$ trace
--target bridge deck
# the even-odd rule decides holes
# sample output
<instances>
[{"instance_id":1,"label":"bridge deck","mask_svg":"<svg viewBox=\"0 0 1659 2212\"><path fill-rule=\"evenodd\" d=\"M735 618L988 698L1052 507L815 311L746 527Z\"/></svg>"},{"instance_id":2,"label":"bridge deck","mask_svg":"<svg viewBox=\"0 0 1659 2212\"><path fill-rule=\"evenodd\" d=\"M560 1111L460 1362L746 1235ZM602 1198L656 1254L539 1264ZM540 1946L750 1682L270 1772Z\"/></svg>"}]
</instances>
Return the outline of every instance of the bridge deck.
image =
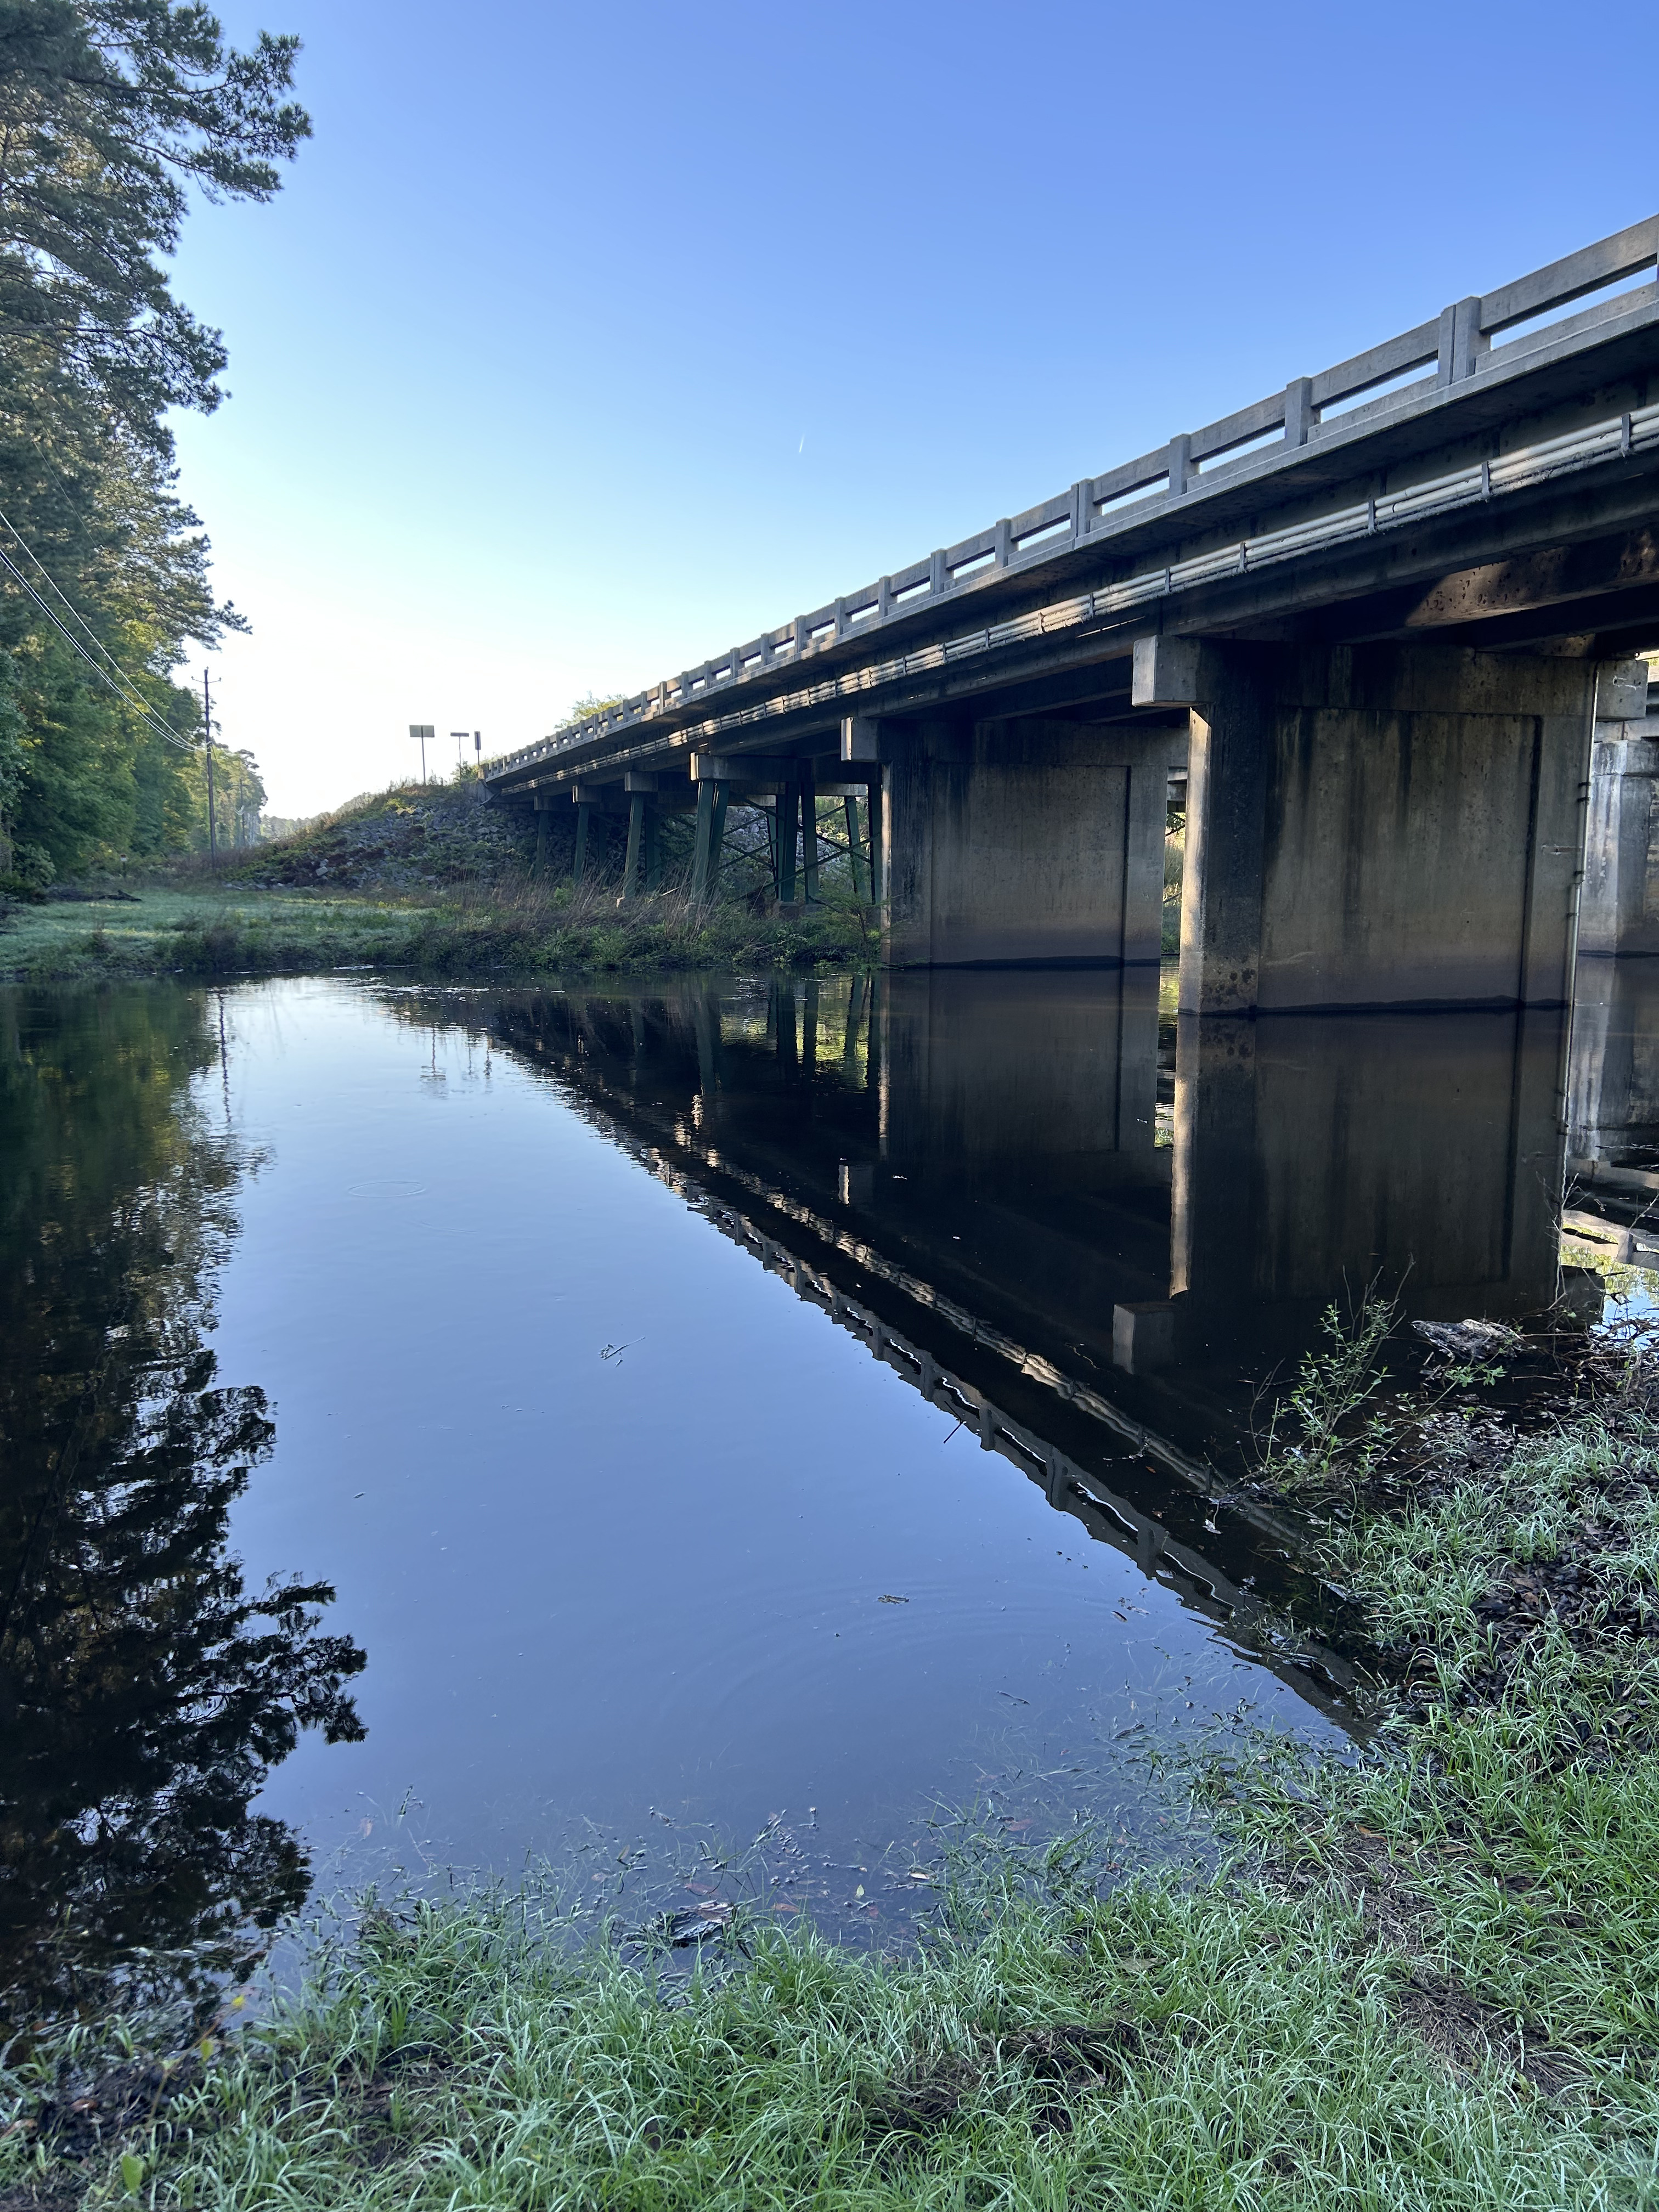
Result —
<instances>
[{"instance_id":1,"label":"bridge deck","mask_svg":"<svg viewBox=\"0 0 1659 2212\"><path fill-rule=\"evenodd\" d=\"M1266 636L1337 614L1352 636L1437 634L1503 645L1593 628L1608 647L1659 622L1659 556L1650 530L1659 458L1659 217L1653 217L1491 293L1457 302L1410 331L928 556L486 767L486 779L506 796L671 763L696 749L811 746L851 711L896 711L1127 655L1133 634L1154 629ZM1457 587L1425 605L1423 585L1455 574ZM1523 564L1542 550L1547 572Z\"/></svg>"}]
</instances>

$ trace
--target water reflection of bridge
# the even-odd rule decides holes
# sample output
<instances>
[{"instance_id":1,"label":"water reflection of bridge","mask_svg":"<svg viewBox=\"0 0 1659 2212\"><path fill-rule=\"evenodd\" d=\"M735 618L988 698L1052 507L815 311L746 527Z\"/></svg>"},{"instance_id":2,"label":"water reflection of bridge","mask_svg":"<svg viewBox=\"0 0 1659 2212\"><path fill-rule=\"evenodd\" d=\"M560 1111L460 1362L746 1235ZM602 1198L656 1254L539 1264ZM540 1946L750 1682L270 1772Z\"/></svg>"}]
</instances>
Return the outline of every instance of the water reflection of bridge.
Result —
<instances>
[{"instance_id":1,"label":"water reflection of bridge","mask_svg":"<svg viewBox=\"0 0 1659 2212\"><path fill-rule=\"evenodd\" d=\"M1310 1340L1322 1307L1380 1278L1419 1316L1527 1316L1557 1300L1565 1016L1559 1010L1164 1024L1162 1058L1175 1060L1173 1135L1159 1131L1160 1019L1154 973L1116 971L952 972L735 984L690 980L582 991L490 994L481 1012L497 1043L558 1078L568 1097L690 1203L1042 1487L1048 1499L1249 1638L1288 1606L1308 1622L1317 1589L1294 1562L1292 1532L1227 1493L1259 1377Z\"/></svg>"},{"instance_id":2,"label":"water reflection of bridge","mask_svg":"<svg viewBox=\"0 0 1659 2212\"><path fill-rule=\"evenodd\" d=\"M517 1044L671 1138L685 1164L802 1209L846 1258L921 1282L1065 1370L1109 1378L1115 1403L1206 1451L1233 1395L1227 1375L1298 1347L1325 1304L1379 1278L1422 1317L1524 1316L1556 1301L1565 1018L1559 1009L1163 1024L1152 975L1118 971L944 972L731 988L701 982L501 1000L497 1018ZM1175 1110L1170 1141L1158 1129L1158 1081L1173 1033Z\"/></svg>"}]
</instances>

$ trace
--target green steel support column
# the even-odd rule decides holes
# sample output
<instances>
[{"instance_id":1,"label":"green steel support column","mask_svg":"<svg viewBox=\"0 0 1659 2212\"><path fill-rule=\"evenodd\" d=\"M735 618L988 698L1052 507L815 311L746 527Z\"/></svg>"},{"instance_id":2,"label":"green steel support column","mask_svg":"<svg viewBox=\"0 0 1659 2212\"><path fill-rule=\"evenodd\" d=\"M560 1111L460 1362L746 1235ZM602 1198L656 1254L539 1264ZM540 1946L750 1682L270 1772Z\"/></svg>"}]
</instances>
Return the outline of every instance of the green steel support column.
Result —
<instances>
[{"instance_id":1,"label":"green steel support column","mask_svg":"<svg viewBox=\"0 0 1659 2212\"><path fill-rule=\"evenodd\" d=\"M777 828L776 872L778 901L781 905L793 904L796 896L796 860L799 815L799 785L793 778L783 784L777 796L775 812Z\"/></svg>"},{"instance_id":2,"label":"green steel support column","mask_svg":"<svg viewBox=\"0 0 1659 2212\"><path fill-rule=\"evenodd\" d=\"M647 896L659 891L661 879L659 812L654 799L647 798L644 814L644 887Z\"/></svg>"},{"instance_id":3,"label":"green steel support column","mask_svg":"<svg viewBox=\"0 0 1659 2212\"><path fill-rule=\"evenodd\" d=\"M730 785L723 779L714 786L714 795L707 872L707 896L712 898L717 894L725 836Z\"/></svg>"},{"instance_id":4,"label":"green steel support column","mask_svg":"<svg viewBox=\"0 0 1659 2212\"><path fill-rule=\"evenodd\" d=\"M693 856L690 890L692 900L699 902L710 895L712 844L716 788L712 780L697 782Z\"/></svg>"},{"instance_id":5,"label":"green steel support column","mask_svg":"<svg viewBox=\"0 0 1659 2212\"><path fill-rule=\"evenodd\" d=\"M581 802L577 805L573 864L573 881L579 885L583 878L589 834L590 817L592 810L590 802Z\"/></svg>"},{"instance_id":6,"label":"green steel support column","mask_svg":"<svg viewBox=\"0 0 1659 2212\"><path fill-rule=\"evenodd\" d=\"M803 896L808 902L817 901L818 894L818 837L815 772L810 762L803 763L799 781L802 854Z\"/></svg>"},{"instance_id":7,"label":"green steel support column","mask_svg":"<svg viewBox=\"0 0 1659 2212\"><path fill-rule=\"evenodd\" d=\"M646 793L635 792L629 795L629 826L622 896L629 900L639 896L646 805Z\"/></svg>"},{"instance_id":8,"label":"green steel support column","mask_svg":"<svg viewBox=\"0 0 1659 2212\"><path fill-rule=\"evenodd\" d=\"M844 811L854 897L861 902L867 902L870 896L867 860L861 846L859 804L856 795L850 793L844 799Z\"/></svg>"}]
</instances>

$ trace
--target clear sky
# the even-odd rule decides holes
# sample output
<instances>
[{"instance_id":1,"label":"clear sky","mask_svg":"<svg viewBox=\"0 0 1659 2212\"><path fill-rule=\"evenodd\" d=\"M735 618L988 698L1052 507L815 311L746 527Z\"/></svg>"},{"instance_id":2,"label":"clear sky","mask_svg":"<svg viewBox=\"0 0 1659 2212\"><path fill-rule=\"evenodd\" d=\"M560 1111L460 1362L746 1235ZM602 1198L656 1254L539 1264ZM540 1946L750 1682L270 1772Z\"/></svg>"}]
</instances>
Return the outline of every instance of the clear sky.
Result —
<instances>
[{"instance_id":1,"label":"clear sky","mask_svg":"<svg viewBox=\"0 0 1659 2212\"><path fill-rule=\"evenodd\" d=\"M408 724L474 730L496 751L544 733L581 695L635 690L1488 288L1654 211L1659 191L1650 147L1651 0L1398 0L1387 9L1029 0L1024 5L853 0L826 7L507 0L230 0L222 19L239 43L261 27L301 34L301 92L317 128L274 204L197 211L176 270L180 295L230 343L228 403L179 425L183 487L212 534L219 587L255 625L214 658L225 741L255 750L277 814L313 812L416 767Z\"/></svg>"}]
</instances>

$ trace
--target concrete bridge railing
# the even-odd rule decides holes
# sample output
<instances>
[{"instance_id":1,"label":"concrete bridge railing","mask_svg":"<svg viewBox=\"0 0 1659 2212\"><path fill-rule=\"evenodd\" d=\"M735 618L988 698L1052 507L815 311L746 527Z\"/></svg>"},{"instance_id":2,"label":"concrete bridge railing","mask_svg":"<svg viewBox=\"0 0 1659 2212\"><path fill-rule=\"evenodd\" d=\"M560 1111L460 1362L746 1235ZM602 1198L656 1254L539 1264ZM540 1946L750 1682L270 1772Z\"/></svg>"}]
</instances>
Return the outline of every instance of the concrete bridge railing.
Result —
<instances>
[{"instance_id":1,"label":"concrete bridge railing","mask_svg":"<svg viewBox=\"0 0 1659 2212\"><path fill-rule=\"evenodd\" d=\"M1139 527L1319 455L1348 447L1445 388L1504 379L1548 356L1596 343L1633 313L1659 307L1659 217L1652 217L1489 293L1450 304L1438 316L1146 453L851 592L486 767L492 777L600 752L665 715L680 716L831 649L948 606L984 585L1121 538L1127 551ZM1659 406L1623 410L1584 430L1279 531L1261 532L1186 562L1157 565L1103 592L1079 594L1072 617L1078 622L1249 568L1420 519L1598 458L1601 449L1628 454L1659 441ZM908 656L790 696L789 708L818 704L913 665ZM927 648L939 659L975 649L976 633ZM1018 618L1027 625L1066 616L1065 604ZM722 713L725 727L748 717Z\"/></svg>"}]
</instances>

